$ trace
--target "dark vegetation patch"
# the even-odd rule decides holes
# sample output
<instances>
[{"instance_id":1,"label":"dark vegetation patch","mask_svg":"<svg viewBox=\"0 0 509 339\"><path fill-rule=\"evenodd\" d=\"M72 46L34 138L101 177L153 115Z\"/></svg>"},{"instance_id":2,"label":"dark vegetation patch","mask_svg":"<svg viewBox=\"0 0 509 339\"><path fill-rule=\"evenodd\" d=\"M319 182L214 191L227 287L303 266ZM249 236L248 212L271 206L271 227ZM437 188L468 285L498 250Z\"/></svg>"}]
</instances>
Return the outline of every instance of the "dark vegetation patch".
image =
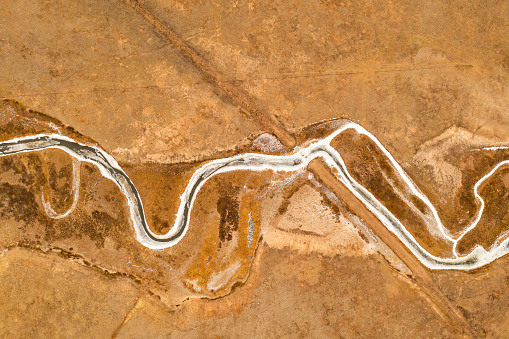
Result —
<instances>
[{"instance_id":1,"label":"dark vegetation patch","mask_svg":"<svg viewBox=\"0 0 509 339\"><path fill-rule=\"evenodd\" d=\"M231 241L233 232L238 230L239 220L239 207L238 194L240 189L231 185L230 183L224 183L220 189L220 197L217 202L217 211L220 215L219 234L220 242Z\"/></svg>"}]
</instances>

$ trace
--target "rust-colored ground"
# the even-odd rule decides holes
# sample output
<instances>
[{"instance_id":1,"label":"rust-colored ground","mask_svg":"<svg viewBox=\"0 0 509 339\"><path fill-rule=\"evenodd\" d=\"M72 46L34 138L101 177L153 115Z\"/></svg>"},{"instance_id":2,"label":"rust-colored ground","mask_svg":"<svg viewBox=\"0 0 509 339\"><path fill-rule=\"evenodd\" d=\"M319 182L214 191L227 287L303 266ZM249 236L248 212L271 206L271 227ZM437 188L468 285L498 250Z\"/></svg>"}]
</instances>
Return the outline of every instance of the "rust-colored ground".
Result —
<instances>
[{"instance_id":1,"label":"rust-colored ground","mask_svg":"<svg viewBox=\"0 0 509 339\"><path fill-rule=\"evenodd\" d=\"M141 193L149 225L156 232L165 233L173 223L180 196L194 170L207 161L249 151L278 154L332 132L331 119L347 118L364 126L381 141L435 206L445 226L454 234L463 230L478 209L472 192L474 184L496 164L509 158L507 150L486 150L482 147L509 145L508 34L509 7L506 2L467 2L444 0L433 3L370 1L361 4L347 1L185 1L133 0L64 2L56 1L6 1L0 8L0 100L0 141L34 133L58 133L101 147L116 158ZM327 337L350 338L509 337L509 281L507 256L475 272L428 271L348 192L319 160L297 173L243 171L217 175L201 189L192 213L190 230L178 245L161 251L148 250L135 240L125 199L118 188L89 163L74 165L71 157L58 149L0 157L0 337L119 337ZM425 249L444 258L451 255L451 243L430 232L420 215L428 213L417 198L400 194L398 181L383 157L368 140L346 132L331 145L340 150L351 173L396 215ZM507 169L502 169L479 189L487 207L478 227L458 244L458 251L465 255L477 244L489 249L509 228ZM79 190L77 207L66 218L54 219L46 204L58 215L72 207L75 189ZM72 185L78 167L79 187Z\"/></svg>"}]
</instances>

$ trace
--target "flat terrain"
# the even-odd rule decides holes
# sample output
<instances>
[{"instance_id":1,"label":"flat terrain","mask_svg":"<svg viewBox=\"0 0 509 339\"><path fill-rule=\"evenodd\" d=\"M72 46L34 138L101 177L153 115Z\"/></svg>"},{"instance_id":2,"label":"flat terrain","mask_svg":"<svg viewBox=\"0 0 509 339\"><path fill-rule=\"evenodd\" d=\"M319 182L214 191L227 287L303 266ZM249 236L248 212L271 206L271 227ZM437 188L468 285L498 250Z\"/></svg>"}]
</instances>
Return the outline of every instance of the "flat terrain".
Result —
<instances>
[{"instance_id":1,"label":"flat terrain","mask_svg":"<svg viewBox=\"0 0 509 339\"><path fill-rule=\"evenodd\" d=\"M480 204L473 191L476 183L500 162L509 159L509 66L508 3L504 1L372 2L328 1L164 1L158 0L4 1L0 14L0 141L41 133L57 133L100 148L112 155L137 187L151 231L164 235L174 223L183 191L195 171L209 161L248 152L284 155L332 132L338 119L348 119L364 127L381 142L433 205L449 235L456 238L474 220ZM59 149L0 156L0 337L167 338L237 337L444 338L470 337L509 338L509 256L473 271L429 270L342 185L326 165L317 161L301 171L238 171L215 175L198 191L187 234L177 245L163 250L150 250L137 241L124 194L91 163L79 162ZM486 204L477 227L460 239L456 246L430 224L430 212L418 198L407 195L403 183L373 142L350 130L330 144L340 152L351 175L389 209L426 251L443 259L468 254L478 245L488 250L504 240L509 229L509 182L506 166L495 173L477 190Z\"/></svg>"}]
</instances>

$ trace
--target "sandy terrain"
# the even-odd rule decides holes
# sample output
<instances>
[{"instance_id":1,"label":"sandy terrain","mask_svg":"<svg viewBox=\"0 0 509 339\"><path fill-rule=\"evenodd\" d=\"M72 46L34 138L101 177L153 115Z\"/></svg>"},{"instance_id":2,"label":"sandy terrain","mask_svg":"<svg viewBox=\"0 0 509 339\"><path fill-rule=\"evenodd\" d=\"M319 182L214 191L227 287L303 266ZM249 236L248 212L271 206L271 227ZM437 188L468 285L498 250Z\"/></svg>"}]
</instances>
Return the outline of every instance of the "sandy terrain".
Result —
<instances>
[{"instance_id":1,"label":"sandy terrain","mask_svg":"<svg viewBox=\"0 0 509 339\"><path fill-rule=\"evenodd\" d=\"M7 1L0 8L0 142L35 134L58 134L112 155L139 192L149 230L157 235L168 233L178 216L181 198L195 171L214 160L250 152L285 157L332 133L343 118L355 122L374 135L436 209L444 232L423 200L410 192L399 174L372 140L351 130L336 137L330 145L340 153L351 175L401 222L418 245L435 257L451 259L469 255L478 246L490 251L504 242L509 234L509 173L504 165L479 185L477 191L484 205L475 194L476 185L493 167L509 159L509 67L508 4L443 0L433 3L398 2L300 1L163 1L159 0ZM186 235L174 246L154 251L139 241L126 195L96 167L55 148L0 156L0 337L145 338L223 338L249 336L260 338L352 338L509 337L509 258L505 255L475 270L431 269L340 179L340 174L318 158L297 171L245 170L215 174L197 191ZM479 214L475 228L466 231Z\"/></svg>"}]
</instances>

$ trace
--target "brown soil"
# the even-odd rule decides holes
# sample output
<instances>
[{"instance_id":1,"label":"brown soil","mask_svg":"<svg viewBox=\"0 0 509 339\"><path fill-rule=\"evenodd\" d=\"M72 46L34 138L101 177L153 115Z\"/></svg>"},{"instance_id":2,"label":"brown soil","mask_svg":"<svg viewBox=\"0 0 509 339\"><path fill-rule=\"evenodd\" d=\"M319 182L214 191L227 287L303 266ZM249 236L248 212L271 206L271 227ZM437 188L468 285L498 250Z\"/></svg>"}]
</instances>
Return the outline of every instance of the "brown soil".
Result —
<instances>
[{"instance_id":1,"label":"brown soil","mask_svg":"<svg viewBox=\"0 0 509 339\"><path fill-rule=\"evenodd\" d=\"M101 147L117 159L140 191L152 230L163 234L172 225L180 195L193 171L208 160L261 149L251 142L264 132L274 133L284 147L262 152L284 155L291 147L331 133L338 118L354 120L376 135L435 205L446 227L456 234L473 218L477 207L472 192L473 185L495 164L507 158L507 151L471 150L506 143L509 129L507 4L442 0L437 2L345 1L168 1L154 0L7 2L0 9L0 100L0 136L0 141L35 133L57 133ZM80 164L80 193L77 208L65 219L52 219L42 206L42 193L57 214L72 206L72 161L65 152L54 150L0 157L0 289L5 297L0 308L0 337L316 337L415 338L472 336L477 337L506 337L509 316L506 256L475 272L427 271L338 181L325 165L315 162L308 173L227 173L210 180L201 190L192 213L190 230L178 245L161 251L147 250L135 240L125 200L118 188L90 164ZM365 139L347 137L339 144L353 173L410 228L420 243L434 253L448 256L449 245L429 232L405 199L426 213L416 198L398 196L388 182L395 177L383 158ZM480 190L487 207L478 228L460 242L460 253L467 253L476 243L489 248L507 230L506 170L501 170ZM450 130L451 146L431 146Z\"/></svg>"},{"instance_id":2,"label":"brown soil","mask_svg":"<svg viewBox=\"0 0 509 339\"><path fill-rule=\"evenodd\" d=\"M421 199L411 193L383 153L367 136L359 135L353 130L347 130L332 141L331 145L340 152L347 168L355 180L366 188L399 220L416 239L420 245L432 254L443 258L452 257L452 243L442 236L432 234L431 228L435 225L427 225L425 216L432 220L431 212Z\"/></svg>"}]
</instances>

